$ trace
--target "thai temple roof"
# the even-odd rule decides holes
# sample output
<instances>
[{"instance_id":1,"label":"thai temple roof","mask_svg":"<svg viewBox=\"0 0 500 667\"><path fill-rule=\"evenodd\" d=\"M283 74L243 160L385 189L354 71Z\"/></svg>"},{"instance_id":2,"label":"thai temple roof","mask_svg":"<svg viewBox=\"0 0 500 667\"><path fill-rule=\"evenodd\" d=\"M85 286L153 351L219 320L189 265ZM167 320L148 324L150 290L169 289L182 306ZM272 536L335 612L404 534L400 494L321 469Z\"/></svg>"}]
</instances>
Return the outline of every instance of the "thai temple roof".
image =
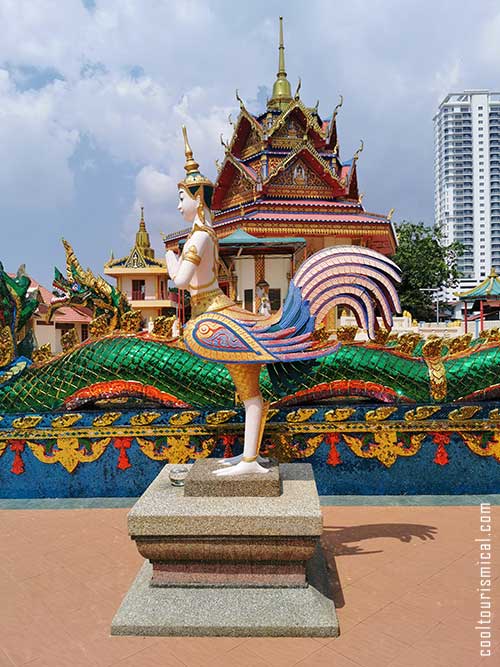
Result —
<instances>
[{"instance_id":1,"label":"thai temple roof","mask_svg":"<svg viewBox=\"0 0 500 667\"><path fill-rule=\"evenodd\" d=\"M460 300L472 301L477 299L500 298L500 279L493 267L490 273L486 279L470 290L459 293L456 293Z\"/></svg>"},{"instance_id":2,"label":"thai temple roof","mask_svg":"<svg viewBox=\"0 0 500 667\"><path fill-rule=\"evenodd\" d=\"M134 269L145 268L165 268L165 262L159 259L155 259L155 251L151 246L149 234L147 231L144 218L144 207L141 205L141 215L139 223L139 228L136 234L135 244L127 256L117 259L112 256L109 261L105 264L105 269L119 268L117 267Z\"/></svg>"},{"instance_id":3,"label":"thai temple roof","mask_svg":"<svg viewBox=\"0 0 500 667\"><path fill-rule=\"evenodd\" d=\"M336 120L343 101L342 96L327 120L320 118L319 101L313 106L306 105L300 98L300 80L294 95L287 77L282 19L280 17L278 69L271 96L264 110L258 114L250 113L237 91L240 113L233 125L233 135L228 143L222 140L226 152L219 167L212 200L213 225L220 239L241 229L260 238L281 237L338 237L353 243L360 243L386 254L394 254L396 247L396 237L390 214L382 215L365 211L358 187L357 164L364 145L362 141L356 153L341 158ZM184 229L164 237L167 248L174 248L190 231Z\"/></svg>"}]
</instances>

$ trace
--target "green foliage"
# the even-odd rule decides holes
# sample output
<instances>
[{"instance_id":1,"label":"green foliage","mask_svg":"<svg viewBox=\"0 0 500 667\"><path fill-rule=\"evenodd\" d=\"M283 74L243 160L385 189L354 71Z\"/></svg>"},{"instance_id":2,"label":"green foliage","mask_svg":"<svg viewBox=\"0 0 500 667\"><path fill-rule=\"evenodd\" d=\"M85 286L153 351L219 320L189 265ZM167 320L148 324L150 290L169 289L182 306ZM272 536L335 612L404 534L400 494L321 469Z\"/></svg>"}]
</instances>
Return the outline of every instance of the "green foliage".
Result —
<instances>
[{"instance_id":1,"label":"green foliage","mask_svg":"<svg viewBox=\"0 0 500 667\"><path fill-rule=\"evenodd\" d=\"M396 225L399 246L393 258L402 271L402 282L398 289L401 301L402 310L409 310L416 320L432 320L435 316L436 307L432 300L432 292L422 291L442 287L452 287L456 285L460 274L457 267L457 260L463 253L463 246L457 242L445 246L443 234L440 228L436 226L426 226L423 222L415 223L404 221Z\"/></svg>"}]
</instances>

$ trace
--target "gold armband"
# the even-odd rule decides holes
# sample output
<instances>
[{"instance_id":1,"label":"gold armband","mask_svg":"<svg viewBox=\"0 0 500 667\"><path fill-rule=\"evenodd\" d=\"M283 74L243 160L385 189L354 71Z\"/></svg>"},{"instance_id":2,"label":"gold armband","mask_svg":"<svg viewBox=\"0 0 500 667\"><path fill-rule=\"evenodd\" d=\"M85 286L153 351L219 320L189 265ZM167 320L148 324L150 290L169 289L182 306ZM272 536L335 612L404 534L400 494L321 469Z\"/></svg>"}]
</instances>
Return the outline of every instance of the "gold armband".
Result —
<instances>
[{"instance_id":1,"label":"gold armband","mask_svg":"<svg viewBox=\"0 0 500 667\"><path fill-rule=\"evenodd\" d=\"M201 261L201 257L198 254L196 247L196 246L192 245L187 251L188 252L183 253L183 259L192 263L196 265L198 267Z\"/></svg>"}]
</instances>

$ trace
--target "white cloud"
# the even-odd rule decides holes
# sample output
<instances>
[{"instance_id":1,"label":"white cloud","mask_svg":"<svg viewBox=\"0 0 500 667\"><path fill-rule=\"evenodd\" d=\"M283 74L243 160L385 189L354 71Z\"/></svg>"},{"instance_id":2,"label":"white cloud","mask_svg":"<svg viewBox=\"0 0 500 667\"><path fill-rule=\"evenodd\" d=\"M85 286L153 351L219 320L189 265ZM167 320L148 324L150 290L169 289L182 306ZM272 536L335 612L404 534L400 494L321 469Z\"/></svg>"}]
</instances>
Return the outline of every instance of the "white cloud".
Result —
<instances>
[{"instance_id":1,"label":"white cloud","mask_svg":"<svg viewBox=\"0 0 500 667\"><path fill-rule=\"evenodd\" d=\"M0 188L1 198L4 203L24 208L49 207L55 204L63 204L71 198L73 191L73 174L69 166L68 161L78 141L78 132L73 128L67 127L62 123L58 113L59 102L65 94L65 85L58 81L38 91L19 92L12 82L7 71L0 68L0 144L2 148L2 159L0 163Z\"/></svg>"}]
</instances>

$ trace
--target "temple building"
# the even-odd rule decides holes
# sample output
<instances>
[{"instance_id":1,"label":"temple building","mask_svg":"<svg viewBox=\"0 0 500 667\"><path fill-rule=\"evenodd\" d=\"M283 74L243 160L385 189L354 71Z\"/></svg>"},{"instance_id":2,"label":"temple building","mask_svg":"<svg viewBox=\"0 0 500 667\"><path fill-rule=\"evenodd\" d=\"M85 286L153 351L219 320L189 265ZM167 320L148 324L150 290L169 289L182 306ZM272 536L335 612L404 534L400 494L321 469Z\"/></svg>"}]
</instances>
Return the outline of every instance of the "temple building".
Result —
<instances>
[{"instance_id":1,"label":"temple building","mask_svg":"<svg viewBox=\"0 0 500 667\"><path fill-rule=\"evenodd\" d=\"M240 110L230 142L225 145L225 157L219 167L212 204L214 226L222 247L234 246L234 253L220 252L225 265L221 267L220 283L229 295L256 311L260 305L255 291L258 283L266 281L277 298L273 298L273 308L286 297L288 282L303 259L312 252L334 245L362 245L391 256L396 250L396 237L390 215L381 215L365 211L358 188L357 163L363 144L351 159L341 160L336 121L342 98L329 119L321 119L318 109L319 103L309 108L300 99L300 82L293 96L285 68L282 18L280 19L279 64L277 77L266 109L257 116L249 112L237 94ZM185 229L164 237L166 248L177 251L190 231ZM258 246L248 243L236 244L243 233L267 242ZM285 239L294 241L286 246Z\"/></svg>"},{"instance_id":2,"label":"temple building","mask_svg":"<svg viewBox=\"0 0 500 667\"><path fill-rule=\"evenodd\" d=\"M164 259L155 259L155 252L150 243L150 238L146 228L144 217L144 207L141 207L141 216L134 246L128 255L119 259L112 258L104 265L104 273L117 279L117 288L126 295L133 309L142 311L145 327L158 316L170 313L176 306L167 290L167 273Z\"/></svg>"}]
</instances>

